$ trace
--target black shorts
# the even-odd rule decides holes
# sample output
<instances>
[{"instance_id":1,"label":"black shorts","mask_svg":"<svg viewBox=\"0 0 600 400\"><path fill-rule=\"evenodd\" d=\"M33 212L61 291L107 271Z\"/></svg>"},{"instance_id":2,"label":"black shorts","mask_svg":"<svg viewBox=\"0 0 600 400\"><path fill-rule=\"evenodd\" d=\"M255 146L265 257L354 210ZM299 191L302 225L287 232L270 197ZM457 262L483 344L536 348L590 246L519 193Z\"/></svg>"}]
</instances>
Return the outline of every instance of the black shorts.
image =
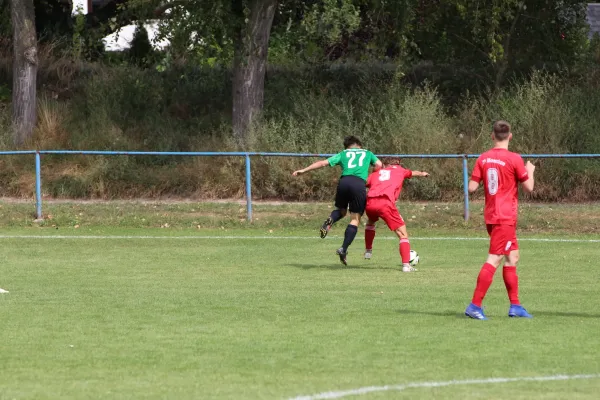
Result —
<instances>
[{"instance_id":1,"label":"black shorts","mask_svg":"<svg viewBox=\"0 0 600 400\"><path fill-rule=\"evenodd\" d=\"M361 178L354 176L343 176L340 180L337 187L335 202L336 207L343 210L348 209L352 213L358 213L362 215L364 213L366 204L366 182Z\"/></svg>"}]
</instances>

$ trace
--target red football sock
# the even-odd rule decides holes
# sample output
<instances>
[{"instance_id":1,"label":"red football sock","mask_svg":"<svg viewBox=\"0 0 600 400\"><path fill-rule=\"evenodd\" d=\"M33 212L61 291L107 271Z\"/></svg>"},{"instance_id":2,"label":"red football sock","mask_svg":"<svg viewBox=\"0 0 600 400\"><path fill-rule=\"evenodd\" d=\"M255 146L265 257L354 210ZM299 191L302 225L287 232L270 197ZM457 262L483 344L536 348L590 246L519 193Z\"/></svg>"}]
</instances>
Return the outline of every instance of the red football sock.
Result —
<instances>
[{"instance_id":1,"label":"red football sock","mask_svg":"<svg viewBox=\"0 0 600 400\"><path fill-rule=\"evenodd\" d=\"M376 234L375 227L374 225L366 225L365 228L365 249L370 250L372 250L373 242Z\"/></svg>"},{"instance_id":2,"label":"red football sock","mask_svg":"<svg viewBox=\"0 0 600 400\"><path fill-rule=\"evenodd\" d=\"M410 243L408 239L401 239L400 241L399 250L403 265L404 264L409 263L410 259Z\"/></svg>"},{"instance_id":3,"label":"red football sock","mask_svg":"<svg viewBox=\"0 0 600 400\"><path fill-rule=\"evenodd\" d=\"M518 305L520 304L518 296L518 276L516 272L516 266L504 266L503 271L503 277L508 294L510 304Z\"/></svg>"},{"instance_id":4,"label":"red football sock","mask_svg":"<svg viewBox=\"0 0 600 400\"><path fill-rule=\"evenodd\" d=\"M473 304L478 307L481 307L482 302L488 290L491 285L496 269L492 264L485 263L482 267L478 276L477 280L477 284L474 293L472 301Z\"/></svg>"}]
</instances>

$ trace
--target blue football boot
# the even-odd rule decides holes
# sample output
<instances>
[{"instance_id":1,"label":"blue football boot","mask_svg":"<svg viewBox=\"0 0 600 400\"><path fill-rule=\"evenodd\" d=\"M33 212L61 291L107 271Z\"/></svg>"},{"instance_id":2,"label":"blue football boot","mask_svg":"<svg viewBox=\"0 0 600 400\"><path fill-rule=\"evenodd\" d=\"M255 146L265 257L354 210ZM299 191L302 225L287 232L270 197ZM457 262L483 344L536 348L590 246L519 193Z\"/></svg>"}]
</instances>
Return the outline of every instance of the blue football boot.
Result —
<instances>
[{"instance_id":1,"label":"blue football boot","mask_svg":"<svg viewBox=\"0 0 600 400\"><path fill-rule=\"evenodd\" d=\"M509 318L510 317L533 318L533 316L527 312L525 308L520 305L517 305L511 304L508 314Z\"/></svg>"},{"instance_id":2,"label":"blue football boot","mask_svg":"<svg viewBox=\"0 0 600 400\"><path fill-rule=\"evenodd\" d=\"M465 315L473 319L482 320L487 320L482 308L478 307L471 303L466 309L465 311Z\"/></svg>"}]
</instances>

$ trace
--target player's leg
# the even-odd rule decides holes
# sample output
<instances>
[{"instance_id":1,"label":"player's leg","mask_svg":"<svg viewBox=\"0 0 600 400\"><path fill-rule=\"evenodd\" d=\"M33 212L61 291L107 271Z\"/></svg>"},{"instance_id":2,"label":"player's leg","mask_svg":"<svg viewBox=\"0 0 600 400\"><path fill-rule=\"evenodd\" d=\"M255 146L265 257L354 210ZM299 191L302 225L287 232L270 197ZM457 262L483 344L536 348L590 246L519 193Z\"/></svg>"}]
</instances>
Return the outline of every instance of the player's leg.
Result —
<instances>
[{"instance_id":1,"label":"player's leg","mask_svg":"<svg viewBox=\"0 0 600 400\"><path fill-rule=\"evenodd\" d=\"M330 215L323 223L320 229L320 237L324 239L327 235L333 224L341 219L346 216L347 212L348 205L348 201L346 196L344 187L341 184L342 182L341 179L336 190L335 205L336 208L332 211Z\"/></svg>"},{"instance_id":2,"label":"player's leg","mask_svg":"<svg viewBox=\"0 0 600 400\"><path fill-rule=\"evenodd\" d=\"M323 223L320 229L320 237L324 239L327 235L333 224L341 219L347 215L347 209L336 208L336 209L332 211L330 215Z\"/></svg>"},{"instance_id":3,"label":"player's leg","mask_svg":"<svg viewBox=\"0 0 600 400\"><path fill-rule=\"evenodd\" d=\"M403 272L413 272L417 270L410 265L410 244L406 227L406 225L402 225L395 230L395 232L398 237L400 241L399 248L400 255L402 262L402 268Z\"/></svg>"},{"instance_id":4,"label":"player's leg","mask_svg":"<svg viewBox=\"0 0 600 400\"><path fill-rule=\"evenodd\" d=\"M503 232L500 225L488 225L487 227L490 238L490 246L487 259L480 270L478 277L471 304L466 308L465 315L475 319L485 320L486 318L481 307L484 298L493 281L494 276L497 269L504 257L506 245L506 239L503 235Z\"/></svg>"},{"instance_id":5,"label":"player's leg","mask_svg":"<svg viewBox=\"0 0 600 400\"><path fill-rule=\"evenodd\" d=\"M372 257L373 244L376 234L376 221L374 221L369 218L365 226L365 248L364 259L371 259Z\"/></svg>"},{"instance_id":6,"label":"player's leg","mask_svg":"<svg viewBox=\"0 0 600 400\"><path fill-rule=\"evenodd\" d=\"M501 254L488 254L487 260L482 266L478 275L476 286L472 300L472 304L478 307L481 307L484 298L492 282L497 269L505 255Z\"/></svg>"},{"instance_id":7,"label":"player's leg","mask_svg":"<svg viewBox=\"0 0 600 400\"><path fill-rule=\"evenodd\" d=\"M346 229L344 235L344 240L341 248L337 252L341 262L345 265L347 265L347 254L348 248L354 240L356 236L362 213L352 212L351 210L350 214L351 220Z\"/></svg>"},{"instance_id":8,"label":"player's leg","mask_svg":"<svg viewBox=\"0 0 600 400\"><path fill-rule=\"evenodd\" d=\"M482 304L484 298L493 281L494 275L504 256L501 254L489 254L486 261L481 268L477 278L476 285L471 302L465 311L465 315L469 316L470 318L483 320L487 319L483 313Z\"/></svg>"},{"instance_id":9,"label":"player's leg","mask_svg":"<svg viewBox=\"0 0 600 400\"><path fill-rule=\"evenodd\" d=\"M364 259L371 259L372 255L372 251L374 239L376 235L376 223L379 219L379 215L377 207L377 201L372 198L369 200L368 198L365 212L368 219L365 228L365 248Z\"/></svg>"},{"instance_id":10,"label":"player's leg","mask_svg":"<svg viewBox=\"0 0 600 400\"><path fill-rule=\"evenodd\" d=\"M516 238L516 233L515 231L513 241L511 241L511 246L510 251L506 258L503 268L503 278L510 303L508 315L510 317L515 317L532 318L532 315L528 313L526 309L520 304L519 297L519 284L517 272L516 270L520 255Z\"/></svg>"},{"instance_id":11,"label":"player's leg","mask_svg":"<svg viewBox=\"0 0 600 400\"><path fill-rule=\"evenodd\" d=\"M413 272L417 270L410 266L410 245L406 225L395 204L388 200L382 208L382 213L381 217L387 225L391 231L395 232L399 239L399 251L403 267L403 272Z\"/></svg>"},{"instance_id":12,"label":"player's leg","mask_svg":"<svg viewBox=\"0 0 600 400\"><path fill-rule=\"evenodd\" d=\"M337 253L340 258L340 260L344 265L348 265L346 260L348 247L352 244L357 233L359 224L366 207L366 190L365 181L359 178L351 176L343 178L346 187L349 200L349 209L351 220L345 231L342 247L337 250Z\"/></svg>"},{"instance_id":13,"label":"player's leg","mask_svg":"<svg viewBox=\"0 0 600 400\"><path fill-rule=\"evenodd\" d=\"M503 268L503 278L509 299L511 305L520 305L518 294L518 277L516 273L517 264L520 257L519 250L517 249L510 252L510 254L506 258Z\"/></svg>"}]
</instances>

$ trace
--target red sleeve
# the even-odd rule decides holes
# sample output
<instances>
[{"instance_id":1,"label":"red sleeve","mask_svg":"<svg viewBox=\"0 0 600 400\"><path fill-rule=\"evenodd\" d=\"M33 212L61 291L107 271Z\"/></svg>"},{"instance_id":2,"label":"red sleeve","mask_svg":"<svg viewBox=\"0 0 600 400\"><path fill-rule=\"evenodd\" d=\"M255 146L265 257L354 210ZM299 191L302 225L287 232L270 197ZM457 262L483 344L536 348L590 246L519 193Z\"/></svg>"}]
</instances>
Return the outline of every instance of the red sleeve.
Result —
<instances>
[{"instance_id":1,"label":"red sleeve","mask_svg":"<svg viewBox=\"0 0 600 400\"><path fill-rule=\"evenodd\" d=\"M409 179L412 178L413 174L412 170L404 170L404 177L405 179Z\"/></svg>"},{"instance_id":2,"label":"red sleeve","mask_svg":"<svg viewBox=\"0 0 600 400\"><path fill-rule=\"evenodd\" d=\"M480 183L482 179L482 165L481 158L478 158L477 160L470 179L478 183Z\"/></svg>"},{"instance_id":3,"label":"red sleeve","mask_svg":"<svg viewBox=\"0 0 600 400\"><path fill-rule=\"evenodd\" d=\"M521 182L527 181L529 178L528 173L525 167L524 161L520 155L516 154L514 158L514 162L515 174L518 181Z\"/></svg>"}]
</instances>

